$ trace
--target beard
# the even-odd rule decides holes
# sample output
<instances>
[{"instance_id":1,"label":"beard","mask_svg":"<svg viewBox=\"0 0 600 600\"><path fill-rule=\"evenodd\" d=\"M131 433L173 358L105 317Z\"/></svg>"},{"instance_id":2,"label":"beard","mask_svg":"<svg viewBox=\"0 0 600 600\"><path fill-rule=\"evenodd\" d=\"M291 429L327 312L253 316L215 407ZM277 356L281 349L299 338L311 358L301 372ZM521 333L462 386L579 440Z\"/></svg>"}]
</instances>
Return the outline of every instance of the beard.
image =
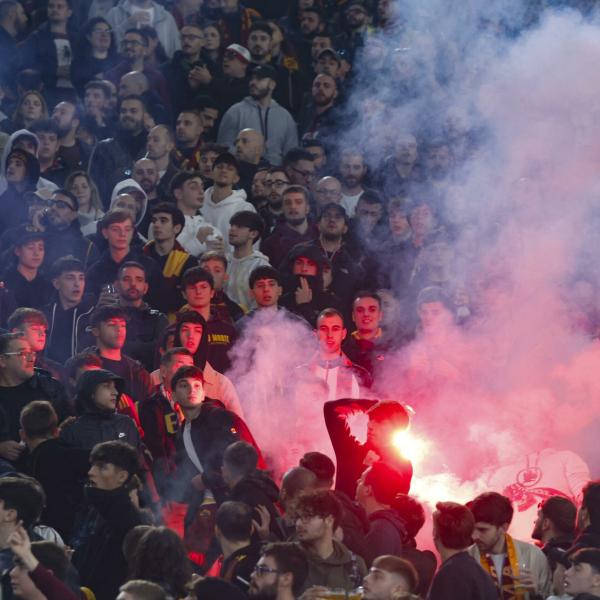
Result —
<instances>
[{"instance_id":1,"label":"beard","mask_svg":"<svg viewBox=\"0 0 600 600\"><path fill-rule=\"evenodd\" d=\"M274 600L277 596L277 589L276 584L272 584L272 585L264 587L263 589L256 589L251 586L248 592L249 597L253 600Z\"/></svg>"}]
</instances>

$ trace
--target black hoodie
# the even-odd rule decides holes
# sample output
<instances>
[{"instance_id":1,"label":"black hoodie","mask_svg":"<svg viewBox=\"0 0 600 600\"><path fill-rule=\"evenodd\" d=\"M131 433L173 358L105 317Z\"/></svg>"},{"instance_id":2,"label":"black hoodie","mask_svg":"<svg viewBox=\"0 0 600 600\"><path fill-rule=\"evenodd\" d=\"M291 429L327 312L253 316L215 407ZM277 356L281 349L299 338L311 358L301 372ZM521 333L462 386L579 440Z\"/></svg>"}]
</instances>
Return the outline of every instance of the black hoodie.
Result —
<instances>
[{"instance_id":1,"label":"black hoodie","mask_svg":"<svg viewBox=\"0 0 600 600\"><path fill-rule=\"evenodd\" d=\"M98 407L94 400L94 395L99 385L107 382L114 381L118 392L117 402L124 389L124 380L107 370L100 369L85 372L81 375L77 383L76 394L76 405L80 416L61 430L61 438L73 446L89 449L102 442L115 440L127 442L136 449L140 448L140 436L136 424L130 417L117 413L115 409L106 409Z\"/></svg>"},{"instance_id":2,"label":"black hoodie","mask_svg":"<svg viewBox=\"0 0 600 600\"><path fill-rule=\"evenodd\" d=\"M316 327L316 321L320 312L326 308L333 308L343 312L342 301L334 294L323 289L323 267L330 264L326 257L315 247L308 243L295 246L284 260L280 269L283 279L284 294L281 299L280 305L297 315L305 319L312 327ZM293 274L293 266L296 259L301 256L306 257L317 264L317 274L313 276ZM312 299L309 303L297 304L295 296L295 290L300 287L301 278L306 280L312 292Z\"/></svg>"},{"instance_id":3,"label":"black hoodie","mask_svg":"<svg viewBox=\"0 0 600 600\"><path fill-rule=\"evenodd\" d=\"M263 471L257 470L256 471L242 478L230 491L229 496L229 500L242 502L253 508L254 512L254 518L260 523L260 513L256 510L259 505L265 506L269 512L271 519L271 528L276 527L276 519L281 516L275 505L279 497L279 490L276 484Z\"/></svg>"}]
</instances>

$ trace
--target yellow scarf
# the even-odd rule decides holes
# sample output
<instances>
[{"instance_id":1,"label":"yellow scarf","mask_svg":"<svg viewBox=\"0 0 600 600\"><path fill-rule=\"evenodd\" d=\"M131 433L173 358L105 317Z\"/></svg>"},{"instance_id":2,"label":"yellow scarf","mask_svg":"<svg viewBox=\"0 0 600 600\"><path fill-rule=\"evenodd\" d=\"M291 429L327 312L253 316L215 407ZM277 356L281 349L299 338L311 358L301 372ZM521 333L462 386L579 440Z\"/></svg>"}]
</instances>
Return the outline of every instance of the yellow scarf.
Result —
<instances>
[{"instance_id":1,"label":"yellow scarf","mask_svg":"<svg viewBox=\"0 0 600 600\"><path fill-rule=\"evenodd\" d=\"M480 553L480 564L490 575L499 589L501 600L524 600L526 592L524 588L520 587L518 583L519 573L519 566L516 549L514 541L510 535L506 534L505 539L507 554L507 565L505 559L501 580L498 575L493 560L486 554ZM500 579L503 583L500 589Z\"/></svg>"}]
</instances>

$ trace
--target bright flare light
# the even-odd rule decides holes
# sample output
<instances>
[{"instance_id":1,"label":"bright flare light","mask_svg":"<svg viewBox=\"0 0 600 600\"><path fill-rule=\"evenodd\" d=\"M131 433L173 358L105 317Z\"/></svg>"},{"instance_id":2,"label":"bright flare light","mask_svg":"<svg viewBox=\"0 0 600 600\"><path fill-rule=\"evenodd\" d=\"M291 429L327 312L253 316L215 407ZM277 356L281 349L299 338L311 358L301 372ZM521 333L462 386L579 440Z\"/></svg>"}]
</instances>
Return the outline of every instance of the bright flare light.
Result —
<instances>
[{"instance_id":1,"label":"bright flare light","mask_svg":"<svg viewBox=\"0 0 600 600\"><path fill-rule=\"evenodd\" d=\"M404 458L411 461L414 467L425 459L430 448L429 442L424 439L414 436L409 429L405 429L394 432L392 439L392 444Z\"/></svg>"}]
</instances>

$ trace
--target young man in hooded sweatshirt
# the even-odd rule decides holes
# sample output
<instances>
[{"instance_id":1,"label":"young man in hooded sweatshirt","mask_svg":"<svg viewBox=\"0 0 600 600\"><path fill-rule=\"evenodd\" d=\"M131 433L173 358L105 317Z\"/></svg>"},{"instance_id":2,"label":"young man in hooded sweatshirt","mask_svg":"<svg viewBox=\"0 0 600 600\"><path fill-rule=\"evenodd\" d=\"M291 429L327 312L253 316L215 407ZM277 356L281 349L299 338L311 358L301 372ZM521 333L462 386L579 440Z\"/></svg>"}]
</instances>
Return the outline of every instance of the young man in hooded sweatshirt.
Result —
<instances>
[{"instance_id":1,"label":"young man in hooded sweatshirt","mask_svg":"<svg viewBox=\"0 0 600 600\"><path fill-rule=\"evenodd\" d=\"M214 160L213 167L213 177L214 185L206 190L204 197L204 204L202 213L207 222L219 230L222 234L228 238L231 217L236 213L243 210L256 212L255 206L246 201L246 192L242 190L234 190L233 186L239 182L239 167L237 159L231 153L223 153ZM233 250L230 245L226 250L230 252Z\"/></svg>"},{"instance_id":2,"label":"young man in hooded sweatshirt","mask_svg":"<svg viewBox=\"0 0 600 600\"><path fill-rule=\"evenodd\" d=\"M269 266L268 257L253 247L260 238L264 229L264 224L260 216L256 212L243 210L233 215L230 220L229 242L233 247L233 257L229 262L227 272L228 278L225 290L229 297L247 312L257 306L249 287L249 276L254 269L260 266Z\"/></svg>"},{"instance_id":3,"label":"young man in hooded sweatshirt","mask_svg":"<svg viewBox=\"0 0 600 600\"><path fill-rule=\"evenodd\" d=\"M60 438L75 447L91 449L98 443L113 440L125 441L134 448L139 449L141 443L138 429L133 419L128 416L118 413L116 409L125 386L124 380L111 372L103 369L85 371L80 377L77 384L76 406L80 416L61 429Z\"/></svg>"},{"instance_id":4,"label":"young man in hooded sweatshirt","mask_svg":"<svg viewBox=\"0 0 600 600\"><path fill-rule=\"evenodd\" d=\"M339 502L331 491L314 491L304 494L299 498L296 509L296 536L301 547L305 550L309 565L309 572L304 587L307 598L315 599L321 597L327 588L344 588L347 592L359 586L367 572L363 559L350 551L341 543L334 539L334 533L339 526L342 510Z\"/></svg>"}]
</instances>

